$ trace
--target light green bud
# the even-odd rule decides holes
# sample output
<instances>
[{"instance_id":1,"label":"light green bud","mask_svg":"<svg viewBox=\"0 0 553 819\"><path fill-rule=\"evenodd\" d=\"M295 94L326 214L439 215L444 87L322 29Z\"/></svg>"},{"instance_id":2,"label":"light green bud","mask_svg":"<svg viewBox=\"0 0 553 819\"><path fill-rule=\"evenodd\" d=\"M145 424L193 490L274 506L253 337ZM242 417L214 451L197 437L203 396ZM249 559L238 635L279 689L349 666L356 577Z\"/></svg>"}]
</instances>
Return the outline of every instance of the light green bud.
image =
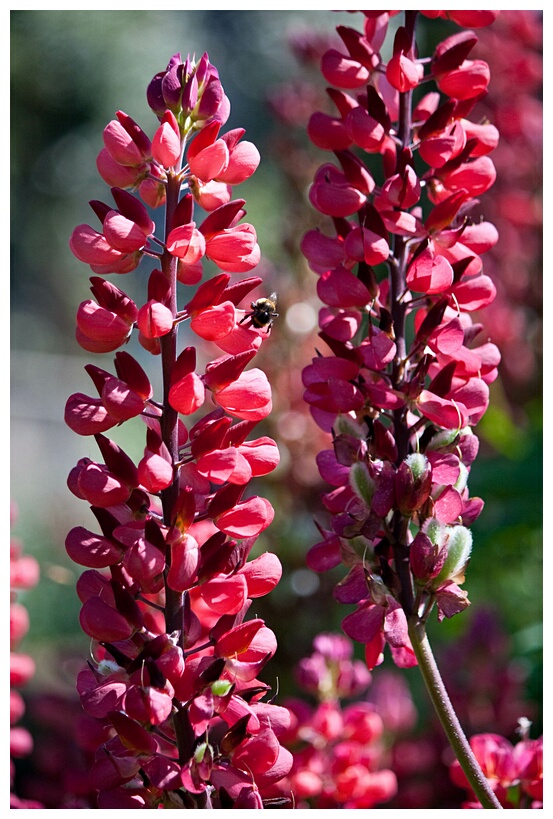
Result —
<instances>
[{"instance_id":1,"label":"light green bud","mask_svg":"<svg viewBox=\"0 0 553 819\"><path fill-rule=\"evenodd\" d=\"M468 482L469 473L468 469L464 463L460 462L460 473L458 478L455 484L454 483L454 488L460 493L462 493L466 487Z\"/></svg>"},{"instance_id":2,"label":"light green bud","mask_svg":"<svg viewBox=\"0 0 553 819\"><path fill-rule=\"evenodd\" d=\"M448 555L440 573L434 581L433 584L436 588L446 580L455 578L465 567L469 559L472 548L472 532L467 528L461 525L446 528L449 536L447 544Z\"/></svg>"},{"instance_id":3,"label":"light green bud","mask_svg":"<svg viewBox=\"0 0 553 819\"><path fill-rule=\"evenodd\" d=\"M460 433L459 429L452 429L450 430L441 430L433 436L427 447L427 451L434 451L451 445Z\"/></svg>"},{"instance_id":4,"label":"light green bud","mask_svg":"<svg viewBox=\"0 0 553 819\"><path fill-rule=\"evenodd\" d=\"M362 460L353 464L350 469L349 476L349 482L352 489L357 496L365 505L369 510L375 490L375 483L369 472L367 464Z\"/></svg>"},{"instance_id":5,"label":"light green bud","mask_svg":"<svg viewBox=\"0 0 553 819\"><path fill-rule=\"evenodd\" d=\"M435 518L428 518L423 525L422 530L428 537L431 542L434 546L440 546L443 544L447 534L446 530L446 526Z\"/></svg>"},{"instance_id":6,"label":"light green bud","mask_svg":"<svg viewBox=\"0 0 553 819\"><path fill-rule=\"evenodd\" d=\"M211 690L214 696L225 697L228 693L234 684L231 681L219 679L214 681L211 685Z\"/></svg>"},{"instance_id":7,"label":"light green bud","mask_svg":"<svg viewBox=\"0 0 553 819\"><path fill-rule=\"evenodd\" d=\"M405 463L410 469L415 480L420 479L424 477L428 467L428 461L425 455L418 453L412 453L405 458Z\"/></svg>"}]
</instances>

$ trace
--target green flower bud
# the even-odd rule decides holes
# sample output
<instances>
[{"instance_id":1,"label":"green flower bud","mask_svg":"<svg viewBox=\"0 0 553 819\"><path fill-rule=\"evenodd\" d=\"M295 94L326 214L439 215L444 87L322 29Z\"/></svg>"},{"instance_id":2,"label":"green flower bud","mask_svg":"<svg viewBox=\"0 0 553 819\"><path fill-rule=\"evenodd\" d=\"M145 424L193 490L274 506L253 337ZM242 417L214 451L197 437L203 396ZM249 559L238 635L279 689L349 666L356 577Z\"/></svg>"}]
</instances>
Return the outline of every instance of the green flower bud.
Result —
<instances>
[{"instance_id":1,"label":"green flower bud","mask_svg":"<svg viewBox=\"0 0 553 819\"><path fill-rule=\"evenodd\" d=\"M375 483L369 472L367 464L363 461L353 463L350 469L349 476L349 482L352 489L357 496L365 505L369 510L375 490Z\"/></svg>"},{"instance_id":2,"label":"green flower bud","mask_svg":"<svg viewBox=\"0 0 553 819\"><path fill-rule=\"evenodd\" d=\"M395 493L397 506L403 515L409 516L423 505L429 497L432 484L432 474L429 462L425 455L418 453L413 453L405 458L398 468L395 477Z\"/></svg>"},{"instance_id":3,"label":"green flower bud","mask_svg":"<svg viewBox=\"0 0 553 819\"><path fill-rule=\"evenodd\" d=\"M194 752L194 759L197 764L201 763L203 760L207 750L209 746L207 742L205 742L198 745Z\"/></svg>"},{"instance_id":4,"label":"green flower bud","mask_svg":"<svg viewBox=\"0 0 553 819\"><path fill-rule=\"evenodd\" d=\"M422 530L429 538L433 545L441 546L444 542L447 535L446 526L435 518L428 518L424 524Z\"/></svg>"},{"instance_id":5,"label":"green flower bud","mask_svg":"<svg viewBox=\"0 0 553 819\"><path fill-rule=\"evenodd\" d=\"M454 488L461 494L467 486L469 474L469 470L463 462L459 462L460 469L460 473L458 478L455 484L454 483Z\"/></svg>"},{"instance_id":6,"label":"green flower bud","mask_svg":"<svg viewBox=\"0 0 553 819\"><path fill-rule=\"evenodd\" d=\"M233 685L231 681L219 679L214 681L211 685L211 690L214 696L222 697L226 696L229 692Z\"/></svg>"},{"instance_id":7,"label":"green flower bud","mask_svg":"<svg viewBox=\"0 0 553 819\"><path fill-rule=\"evenodd\" d=\"M449 430L441 430L434 435L427 446L427 451L433 451L448 447L452 444L461 433L458 429L453 429Z\"/></svg>"},{"instance_id":8,"label":"green flower bud","mask_svg":"<svg viewBox=\"0 0 553 819\"><path fill-rule=\"evenodd\" d=\"M426 456L420 453L412 453L405 458L405 462L412 472L414 480L417 480L425 476L428 463Z\"/></svg>"},{"instance_id":9,"label":"green flower bud","mask_svg":"<svg viewBox=\"0 0 553 819\"><path fill-rule=\"evenodd\" d=\"M458 575L463 571L469 559L472 548L472 534L470 530L462 525L447 528L449 537L447 543L448 555L440 573L433 583L433 587L437 588L444 582L450 579L455 580Z\"/></svg>"}]
</instances>

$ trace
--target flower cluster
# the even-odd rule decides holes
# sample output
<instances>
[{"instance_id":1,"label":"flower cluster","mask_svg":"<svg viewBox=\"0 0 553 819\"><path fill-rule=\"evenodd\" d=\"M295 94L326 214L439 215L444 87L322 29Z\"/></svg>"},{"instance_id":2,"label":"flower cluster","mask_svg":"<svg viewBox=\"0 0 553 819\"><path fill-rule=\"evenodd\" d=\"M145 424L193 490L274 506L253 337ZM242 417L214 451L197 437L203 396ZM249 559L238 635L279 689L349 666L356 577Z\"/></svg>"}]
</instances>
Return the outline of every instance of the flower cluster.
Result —
<instances>
[{"instance_id":1,"label":"flower cluster","mask_svg":"<svg viewBox=\"0 0 553 819\"><path fill-rule=\"evenodd\" d=\"M342 635L322 633L315 637L313 654L299 662L297 669L298 685L316 699L315 708L299 698L288 700L286 704L292 715L292 723L283 740L293 753L294 761L289 775L276 786L279 792L286 793L286 787L294 793L297 808L342 809L372 808L391 799L396 793L397 783L394 771L382 766L384 723L376 706L365 700L351 701L365 692L371 680L371 675L362 661L352 659L353 649L351 642ZM342 705L341 700L350 700L350 705Z\"/></svg>"},{"instance_id":2,"label":"flower cluster","mask_svg":"<svg viewBox=\"0 0 553 819\"><path fill-rule=\"evenodd\" d=\"M258 276L236 279L233 274L250 273L261 258L254 227L243 221L245 200L232 198L233 186L249 178L259 164L259 153L240 128L221 134L231 107L207 54L197 61L176 54L149 85L146 99L160 122L151 141L137 123L120 110L106 128L97 167L111 188L114 204L90 203L102 227L77 226L69 242L75 256L92 267L92 298L83 302L77 312L77 341L87 352L115 353L113 371L90 364L85 367L98 395L74 394L66 401L65 420L74 433L94 437L102 459L82 458L67 478L71 492L89 503L100 532L76 525L65 539L68 556L86 569L78 581L81 627L94 643L94 661L78 677L78 687L85 713L101 722L100 742L90 776L101 808L210 807L263 808L262 790L288 772L292 757L278 742L290 719L287 710L261 701L269 688L257 676L276 649L275 636L261 618L245 619L253 599L266 595L279 581L282 569L277 556L267 552L248 560L256 540L272 521L274 510L266 498L246 493L251 480L270 473L280 461L277 446L270 437L247 437L271 409L271 389L263 370L248 367L271 329L256 319L256 301L248 313L238 305L262 282ZM129 274L145 259L154 260L145 303L140 305L104 277L108 274ZM143 455L135 460L105 433L133 418L142 418L146 431ZM156 400L151 381L137 358L122 348L134 333L144 350L161 358L163 396ZM184 320L200 341L215 344L217 355L202 366L194 344L178 349L177 332ZM164 237L158 238L148 207L164 209ZM200 285L180 303L176 285ZM207 214L197 225L193 215L197 205ZM219 269L205 280L206 261Z\"/></svg>"},{"instance_id":3,"label":"flower cluster","mask_svg":"<svg viewBox=\"0 0 553 819\"><path fill-rule=\"evenodd\" d=\"M491 251L487 259L488 271L501 271L501 276L496 276L497 298L483 317L484 326L494 327L494 340L502 352L501 373L502 386L511 402L519 411L529 399L541 392L542 289L543 191L542 169L543 163L543 29L542 10L503 10L494 26L483 30L477 47L479 53L489 64L494 80L481 107L483 117L493 121L502 135L494 156L494 164L498 173L496 184L486 199L486 209L500 233L501 240Z\"/></svg>"},{"instance_id":4,"label":"flower cluster","mask_svg":"<svg viewBox=\"0 0 553 819\"><path fill-rule=\"evenodd\" d=\"M29 617L26 607L17 600L18 592L35 586L39 578L39 567L34 557L23 554L22 544L15 538L10 538L10 768L12 791L10 795L10 807L21 809L42 807L41 803L20 799L14 786L15 760L28 756L33 748L33 739L30 732L24 727L18 724L25 712L25 703L18 689L26 685L35 673L35 662L31 656L18 650L19 644L29 629ZM15 516L15 509L12 505L12 524Z\"/></svg>"},{"instance_id":5,"label":"flower cluster","mask_svg":"<svg viewBox=\"0 0 553 819\"><path fill-rule=\"evenodd\" d=\"M478 27L492 23L499 12L406 12L403 24L396 29L390 61L383 62L381 52L391 17L401 12L364 11L363 31L340 25L337 29L344 48L327 50L320 61L333 111L313 113L307 128L312 143L334 156L316 171L309 195L312 206L327 219L324 227L307 231L301 245L309 266L318 276L317 293L323 304L319 316L320 335L330 352L319 353L303 371L304 398L318 427L332 435L332 446L318 454L319 473L331 488L322 498L332 521L308 555L308 566L320 572L344 563L350 572L334 591L338 601L358 606L343 622L345 633L365 644L369 669L381 662L386 642L399 667L416 664L408 633L408 619L413 615L424 621L436 603L440 619L454 615L470 604L461 586L473 543L470 528L484 502L469 495L467 480L479 443L472 429L482 417L489 403L489 386L497 376L499 349L487 339L478 340L481 327L471 316L492 303L497 289L483 270L482 255L497 243L497 229L476 214L479 196L489 189L497 176L489 155L499 140L495 126L470 120L470 114L486 91L490 78L487 63L469 56L478 39L473 30L457 31L438 44L430 60L418 57L416 31L418 15L448 18L460 26Z\"/></svg>"},{"instance_id":6,"label":"flower cluster","mask_svg":"<svg viewBox=\"0 0 553 819\"><path fill-rule=\"evenodd\" d=\"M503 808L536 809L543 809L543 738L535 739L524 738L514 745L501 735L490 733L471 736L470 745L475 755ZM451 766L450 773L452 780L458 787L465 788L468 792L468 799L461 807L465 809L480 809L481 805L472 792L459 764L456 760Z\"/></svg>"}]
</instances>

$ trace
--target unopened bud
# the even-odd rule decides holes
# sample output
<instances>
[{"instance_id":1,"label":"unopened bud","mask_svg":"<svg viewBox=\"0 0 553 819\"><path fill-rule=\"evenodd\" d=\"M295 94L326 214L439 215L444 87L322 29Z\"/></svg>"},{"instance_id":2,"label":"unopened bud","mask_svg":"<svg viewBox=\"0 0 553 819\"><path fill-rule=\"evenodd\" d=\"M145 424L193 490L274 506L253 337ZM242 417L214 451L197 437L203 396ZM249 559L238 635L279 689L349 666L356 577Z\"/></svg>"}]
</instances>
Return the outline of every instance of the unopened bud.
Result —
<instances>
[{"instance_id":1,"label":"unopened bud","mask_svg":"<svg viewBox=\"0 0 553 819\"><path fill-rule=\"evenodd\" d=\"M425 522L422 530L434 545L442 546L444 544L447 537L447 531L445 525L435 518L428 518Z\"/></svg>"},{"instance_id":2,"label":"unopened bud","mask_svg":"<svg viewBox=\"0 0 553 819\"><path fill-rule=\"evenodd\" d=\"M460 472L459 477L453 487L461 494L467 486L469 474L469 470L468 469L463 462L459 461Z\"/></svg>"},{"instance_id":3,"label":"unopened bud","mask_svg":"<svg viewBox=\"0 0 553 819\"><path fill-rule=\"evenodd\" d=\"M439 587L443 582L450 579L455 580L463 571L469 559L472 548L472 533L468 528L461 526L447 527L449 537L447 544L448 555L440 572L433 584L435 588Z\"/></svg>"},{"instance_id":4,"label":"unopened bud","mask_svg":"<svg viewBox=\"0 0 553 819\"><path fill-rule=\"evenodd\" d=\"M231 689L233 685L231 681L220 679L214 681L211 685L211 690L213 695L219 697L223 697L227 695Z\"/></svg>"},{"instance_id":5,"label":"unopened bud","mask_svg":"<svg viewBox=\"0 0 553 819\"><path fill-rule=\"evenodd\" d=\"M421 507L430 495L432 474L430 465L425 455L418 453L412 453L400 464L395 477L395 487L397 504L402 514L408 516Z\"/></svg>"},{"instance_id":6,"label":"unopened bud","mask_svg":"<svg viewBox=\"0 0 553 819\"><path fill-rule=\"evenodd\" d=\"M421 531L419 531L410 546L409 554L411 570L416 579L425 583L439 574L447 556L447 549L438 543L433 543L429 537Z\"/></svg>"},{"instance_id":7,"label":"unopened bud","mask_svg":"<svg viewBox=\"0 0 553 819\"><path fill-rule=\"evenodd\" d=\"M375 554L374 547L374 543L366 537L362 535L358 535L347 540L347 544L352 549L355 554L355 559L352 560L350 565L357 565L360 558L366 568L375 569L380 565L379 560Z\"/></svg>"},{"instance_id":8,"label":"unopened bud","mask_svg":"<svg viewBox=\"0 0 553 819\"><path fill-rule=\"evenodd\" d=\"M361 461L352 464L349 474L349 482L352 489L357 496L365 505L367 509L370 509L372 499L375 489L375 483L369 472L366 462Z\"/></svg>"},{"instance_id":9,"label":"unopened bud","mask_svg":"<svg viewBox=\"0 0 553 819\"><path fill-rule=\"evenodd\" d=\"M435 451L440 449L449 447L459 435L459 430L455 429L450 430L444 429L435 434L430 441L427 447L427 451Z\"/></svg>"},{"instance_id":10,"label":"unopened bud","mask_svg":"<svg viewBox=\"0 0 553 819\"><path fill-rule=\"evenodd\" d=\"M198 745L194 752L194 759L197 764L201 763L203 760L205 755L208 748L208 743L205 742Z\"/></svg>"}]
</instances>

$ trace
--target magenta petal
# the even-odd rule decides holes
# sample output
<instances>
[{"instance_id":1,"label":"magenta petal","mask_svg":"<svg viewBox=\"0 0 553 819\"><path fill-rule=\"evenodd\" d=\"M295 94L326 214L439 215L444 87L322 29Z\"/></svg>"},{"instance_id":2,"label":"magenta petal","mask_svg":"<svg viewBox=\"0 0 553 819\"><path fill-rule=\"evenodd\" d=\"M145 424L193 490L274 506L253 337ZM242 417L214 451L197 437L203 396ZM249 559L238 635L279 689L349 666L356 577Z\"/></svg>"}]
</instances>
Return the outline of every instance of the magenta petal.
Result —
<instances>
[{"instance_id":1,"label":"magenta petal","mask_svg":"<svg viewBox=\"0 0 553 819\"><path fill-rule=\"evenodd\" d=\"M129 638L135 630L128 620L114 608L99 597L91 597L82 607L79 618L82 629L92 638L112 642Z\"/></svg>"},{"instance_id":2,"label":"magenta petal","mask_svg":"<svg viewBox=\"0 0 553 819\"><path fill-rule=\"evenodd\" d=\"M263 498L255 496L243 502L236 504L234 508L220 515L215 522L218 528L229 536L239 538L251 537L257 535L269 526L274 516L274 511L270 503Z\"/></svg>"},{"instance_id":3,"label":"magenta petal","mask_svg":"<svg viewBox=\"0 0 553 819\"><path fill-rule=\"evenodd\" d=\"M454 523L462 513L463 507L463 502L458 491L449 485L434 502L434 515L441 523Z\"/></svg>"},{"instance_id":4,"label":"magenta petal","mask_svg":"<svg viewBox=\"0 0 553 819\"><path fill-rule=\"evenodd\" d=\"M82 435L92 435L104 432L117 425L120 422L107 411L100 398L95 399L80 393L75 393L67 400L64 417L66 423L73 432Z\"/></svg>"},{"instance_id":5,"label":"magenta petal","mask_svg":"<svg viewBox=\"0 0 553 819\"><path fill-rule=\"evenodd\" d=\"M277 760L271 768L264 773L257 774L255 778L258 788L262 789L280 780L290 772L294 759L291 753L285 748L280 746Z\"/></svg>"},{"instance_id":6,"label":"magenta petal","mask_svg":"<svg viewBox=\"0 0 553 819\"><path fill-rule=\"evenodd\" d=\"M451 581L439 589L436 596L440 621L444 616L449 618L467 608L470 604L468 597L468 592L462 589L456 584Z\"/></svg>"},{"instance_id":7,"label":"magenta petal","mask_svg":"<svg viewBox=\"0 0 553 819\"><path fill-rule=\"evenodd\" d=\"M81 693L81 703L84 710L89 715L99 719L107 717L110 712L120 708L124 696L127 690L127 686L124 682L110 681L100 685L90 691Z\"/></svg>"},{"instance_id":8,"label":"magenta petal","mask_svg":"<svg viewBox=\"0 0 553 819\"><path fill-rule=\"evenodd\" d=\"M69 557L78 564L91 568L103 568L118 563L121 559L123 552L122 548L112 541L104 537L95 534L82 527L75 527L67 535L65 545Z\"/></svg>"},{"instance_id":9,"label":"magenta petal","mask_svg":"<svg viewBox=\"0 0 553 819\"><path fill-rule=\"evenodd\" d=\"M352 603L357 603L367 598L368 594L368 588L364 570L362 566L359 564L352 567L348 574L335 587L333 593L333 597L338 601L345 604ZM336 538L339 542L339 538Z\"/></svg>"},{"instance_id":10,"label":"magenta petal","mask_svg":"<svg viewBox=\"0 0 553 819\"><path fill-rule=\"evenodd\" d=\"M218 765L213 768L210 781L217 788L224 788L232 799L236 799L239 795L241 789L246 785L251 785L251 774L247 774L233 767Z\"/></svg>"},{"instance_id":11,"label":"magenta petal","mask_svg":"<svg viewBox=\"0 0 553 819\"><path fill-rule=\"evenodd\" d=\"M346 308L363 307L371 302L371 296L365 285L350 271L343 267L340 267L322 274L317 283L317 292L320 299L329 306L334 307Z\"/></svg>"},{"instance_id":12,"label":"magenta petal","mask_svg":"<svg viewBox=\"0 0 553 819\"><path fill-rule=\"evenodd\" d=\"M365 604L354 612L344 618L342 622L342 627L347 636L354 640L364 643L368 643L381 631L385 615L385 608L371 602Z\"/></svg>"},{"instance_id":13,"label":"magenta petal","mask_svg":"<svg viewBox=\"0 0 553 819\"><path fill-rule=\"evenodd\" d=\"M341 561L340 543L339 538L336 536L319 543L310 548L306 557L306 563L309 568L316 572L320 573L325 572L339 565Z\"/></svg>"},{"instance_id":14,"label":"magenta petal","mask_svg":"<svg viewBox=\"0 0 553 819\"><path fill-rule=\"evenodd\" d=\"M405 646L390 646L390 649L395 665L401 668L408 668L416 666L418 664L413 649L409 646L403 645Z\"/></svg>"},{"instance_id":15,"label":"magenta petal","mask_svg":"<svg viewBox=\"0 0 553 819\"><path fill-rule=\"evenodd\" d=\"M390 598L388 598L389 604L384 620L384 628L383 630L386 641L392 646L399 647L409 644L408 628L405 613L398 603Z\"/></svg>"},{"instance_id":16,"label":"magenta petal","mask_svg":"<svg viewBox=\"0 0 553 819\"><path fill-rule=\"evenodd\" d=\"M165 790L175 790L182 786L181 767L176 761L159 754L154 755L154 756L142 763L142 767L147 775L154 787Z\"/></svg>"}]
</instances>

